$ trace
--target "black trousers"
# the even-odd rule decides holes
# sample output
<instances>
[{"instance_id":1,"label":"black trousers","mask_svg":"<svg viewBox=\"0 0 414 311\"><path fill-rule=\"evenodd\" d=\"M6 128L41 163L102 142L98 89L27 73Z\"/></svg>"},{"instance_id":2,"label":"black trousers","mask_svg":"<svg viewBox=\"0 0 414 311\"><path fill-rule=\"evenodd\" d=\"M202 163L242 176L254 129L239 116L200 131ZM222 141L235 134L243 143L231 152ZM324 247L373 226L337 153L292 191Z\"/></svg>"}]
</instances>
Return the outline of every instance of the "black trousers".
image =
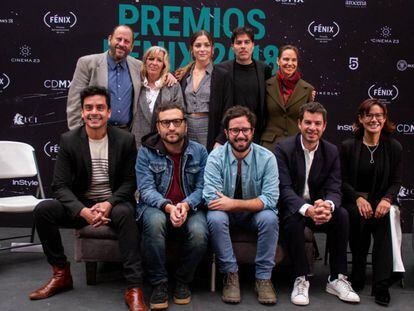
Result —
<instances>
[{"instance_id":1,"label":"black trousers","mask_svg":"<svg viewBox=\"0 0 414 311\"><path fill-rule=\"evenodd\" d=\"M68 258L65 256L60 233L58 228L74 228L78 229L88 225L87 221L81 217L72 218L62 205L58 200L46 200L38 204L34 211L34 219L37 231L49 264L60 266L64 265ZM108 225L112 227L117 232L124 270L124 274L129 288L138 287L142 287L142 277L141 256L139 246L139 233L135 218L134 208L132 204L127 202L123 202L113 207L110 215L111 221ZM91 206L91 204L85 204L85 206Z\"/></svg>"},{"instance_id":2,"label":"black trousers","mask_svg":"<svg viewBox=\"0 0 414 311\"><path fill-rule=\"evenodd\" d=\"M292 215L283 218L281 225L283 232L283 237L289 256L293 263L293 272L295 277L308 275L310 271L305 249L305 239L304 230L306 226L315 231L321 231L327 234L328 243L330 271L331 276L336 276L339 274L347 275L347 259L346 255L349 229L348 214L344 208L336 207L329 222L322 225L315 225L311 218L305 217L298 212Z\"/></svg>"},{"instance_id":3,"label":"black trousers","mask_svg":"<svg viewBox=\"0 0 414 311\"><path fill-rule=\"evenodd\" d=\"M348 210L350 222L350 235L349 242L352 253L352 269L351 278L353 283L358 282L365 285L366 275L367 256L371 242L371 234L373 238L372 260L373 270L373 285L381 281L391 279L393 266L392 243L391 236L390 219L388 214L383 217L378 219L374 218L366 219L360 216L357 206L354 204L348 204L344 206Z\"/></svg>"}]
</instances>

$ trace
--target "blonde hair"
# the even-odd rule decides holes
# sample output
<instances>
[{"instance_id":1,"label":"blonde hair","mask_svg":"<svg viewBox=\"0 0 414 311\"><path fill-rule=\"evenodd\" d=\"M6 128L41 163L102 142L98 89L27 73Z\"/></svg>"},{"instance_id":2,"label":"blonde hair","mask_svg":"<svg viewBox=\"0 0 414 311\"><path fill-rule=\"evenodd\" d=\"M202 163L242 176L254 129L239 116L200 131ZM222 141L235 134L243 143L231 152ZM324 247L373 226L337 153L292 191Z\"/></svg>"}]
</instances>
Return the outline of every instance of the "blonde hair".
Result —
<instances>
[{"instance_id":1,"label":"blonde hair","mask_svg":"<svg viewBox=\"0 0 414 311\"><path fill-rule=\"evenodd\" d=\"M141 77L143 81L146 76L147 76L147 72L146 65L147 59L152 56L161 52L164 53L163 62L164 62L164 66L162 70L159 78L163 84L164 85L166 77L170 70L170 66L169 57L168 51L164 48L159 46L152 46L144 53L143 58L143 65L141 71Z\"/></svg>"}]
</instances>

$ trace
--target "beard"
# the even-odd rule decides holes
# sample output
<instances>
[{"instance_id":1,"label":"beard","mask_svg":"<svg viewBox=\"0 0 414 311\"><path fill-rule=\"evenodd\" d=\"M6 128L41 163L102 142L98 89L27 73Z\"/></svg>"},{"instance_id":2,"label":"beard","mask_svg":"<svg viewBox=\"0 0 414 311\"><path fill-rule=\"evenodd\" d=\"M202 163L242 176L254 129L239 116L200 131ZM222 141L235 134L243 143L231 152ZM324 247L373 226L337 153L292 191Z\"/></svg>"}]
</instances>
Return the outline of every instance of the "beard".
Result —
<instances>
[{"instance_id":1,"label":"beard","mask_svg":"<svg viewBox=\"0 0 414 311\"><path fill-rule=\"evenodd\" d=\"M162 141L163 141L169 144L176 144L180 143L184 140L185 134L186 133L167 133L161 137ZM171 139L169 136L172 134L175 134L176 139Z\"/></svg>"},{"instance_id":2,"label":"beard","mask_svg":"<svg viewBox=\"0 0 414 311\"><path fill-rule=\"evenodd\" d=\"M239 139L229 140L229 142L230 144L234 150L241 153L244 152L250 148L252 142L253 141L246 138L237 138ZM245 144L243 145L239 145L239 142L245 142Z\"/></svg>"}]
</instances>

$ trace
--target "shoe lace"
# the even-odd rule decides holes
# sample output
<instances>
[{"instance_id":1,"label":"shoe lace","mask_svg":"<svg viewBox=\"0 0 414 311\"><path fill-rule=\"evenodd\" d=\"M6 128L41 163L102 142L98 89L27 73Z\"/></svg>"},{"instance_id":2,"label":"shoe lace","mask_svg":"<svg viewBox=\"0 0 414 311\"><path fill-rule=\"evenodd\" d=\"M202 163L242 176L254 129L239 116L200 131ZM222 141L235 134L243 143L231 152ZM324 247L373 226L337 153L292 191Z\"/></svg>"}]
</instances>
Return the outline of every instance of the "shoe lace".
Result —
<instances>
[{"instance_id":1,"label":"shoe lace","mask_svg":"<svg viewBox=\"0 0 414 311\"><path fill-rule=\"evenodd\" d=\"M354 292L353 288L352 287L350 282L348 281L346 276L342 276L337 279L337 284L342 288L348 291L349 292Z\"/></svg>"},{"instance_id":2,"label":"shoe lace","mask_svg":"<svg viewBox=\"0 0 414 311\"><path fill-rule=\"evenodd\" d=\"M226 282L227 284L235 286L237 284L238 278L237 274L235 273L228 273Z\"/></svg>"},{"instance_id":3,"label":"shoe lace","mask_svg":"<svg viewBox=\"0 0 414 311\"><path fill-rule=\"evenodd\" d=\"M301 278L298 278L295 283L295 287L297 287L298 296L299 295L304 295L306 288L306 280Z\"/></svg>"}]
</instances>

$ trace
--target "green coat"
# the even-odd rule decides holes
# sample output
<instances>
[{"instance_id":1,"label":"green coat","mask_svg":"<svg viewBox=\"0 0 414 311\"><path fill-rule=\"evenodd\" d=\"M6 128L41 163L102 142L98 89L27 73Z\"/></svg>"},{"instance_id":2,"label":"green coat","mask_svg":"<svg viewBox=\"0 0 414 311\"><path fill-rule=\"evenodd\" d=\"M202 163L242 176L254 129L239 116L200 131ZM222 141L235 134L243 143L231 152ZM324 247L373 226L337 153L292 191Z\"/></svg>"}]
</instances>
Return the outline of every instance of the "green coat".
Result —
<instances>
[{"instance_id":1,"label":"green coat","mask_svg":"<svg viewBox=\"0 0 414 311\"><path fill-rule=\"evenodd\" d=\"M312 92L315 88L313 86L301 79L297 83L294 90L285 106L280 90L276 75L266 81L266 93L267 115L266 126L261 138L261 145L274 152L276 143L283 138L294 135L299 132L297 120L299 116L299 110L302 105L312 100Z\"/></svg>"}]
</instances>

